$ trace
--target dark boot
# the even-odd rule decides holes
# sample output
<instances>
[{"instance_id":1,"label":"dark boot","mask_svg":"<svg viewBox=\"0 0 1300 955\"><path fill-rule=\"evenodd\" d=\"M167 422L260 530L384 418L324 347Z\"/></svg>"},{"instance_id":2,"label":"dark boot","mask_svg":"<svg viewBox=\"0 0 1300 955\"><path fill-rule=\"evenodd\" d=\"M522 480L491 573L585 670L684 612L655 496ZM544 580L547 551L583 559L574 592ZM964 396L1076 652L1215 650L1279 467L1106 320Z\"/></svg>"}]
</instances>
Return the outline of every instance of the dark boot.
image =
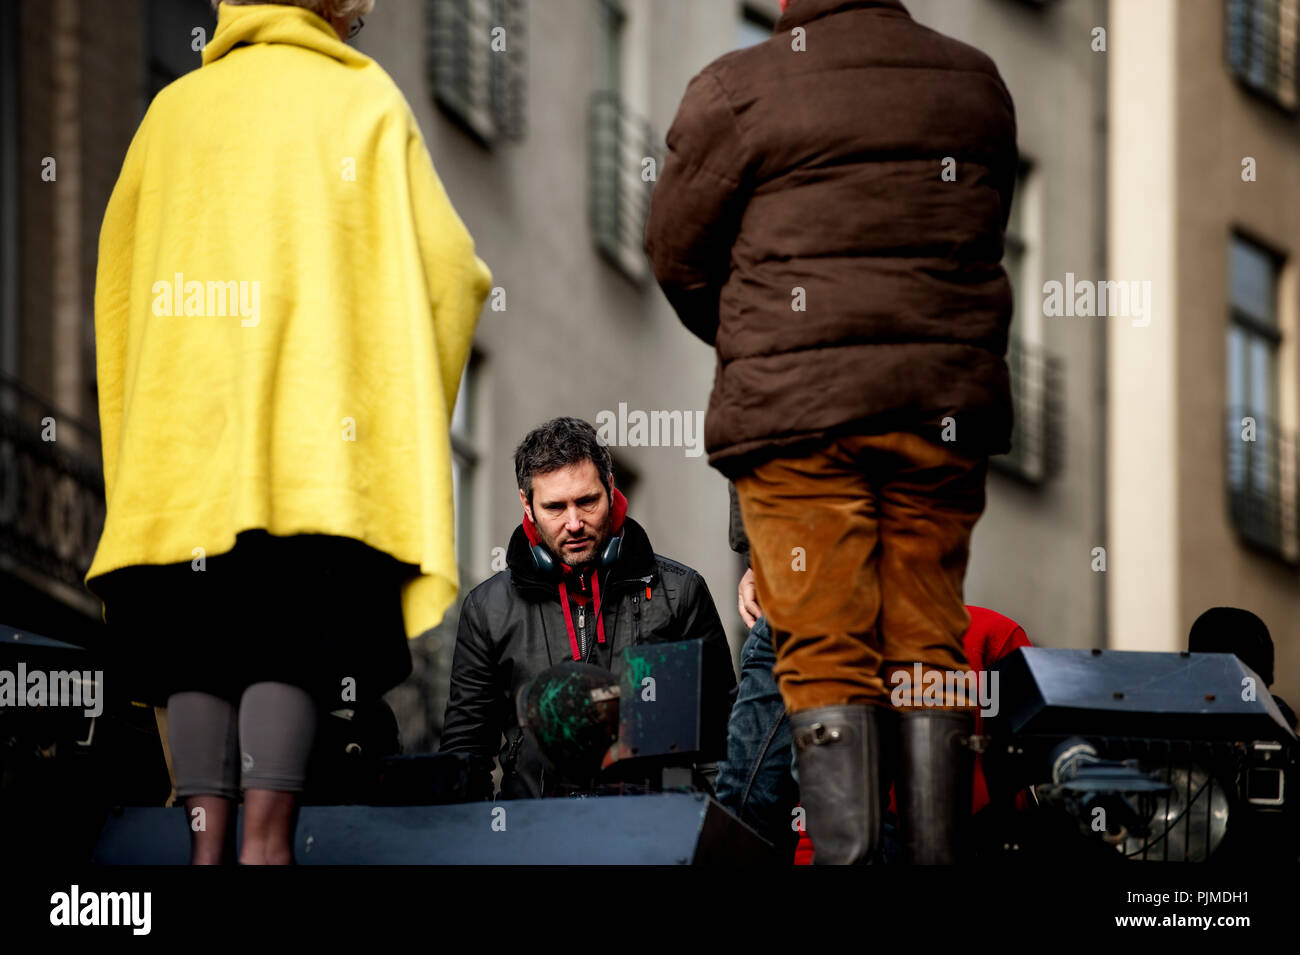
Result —
<instances>
[{"instance_id":1,"label":"dark boot","mask_svg":"<svg viewBox=\"0 0 1300 955\"><path fill-rule=\"evenodd\" d=\"M961 711L917 708L898 711L899 773L896 781L900 826L907 862L914 864L951 864L964 861L971 813L974 753L967 743L974 730L973 714Z\"/></svg>"},{"instance_id":2,"label":"dark boot","mask_svg":"<svg viewBox=\"0 0 1300 955\"><path fill-rule=\"evenodd\" d=\"M878 760L881 736L877 707L865 704L848 704L805 710L790 716L798 764L800 796L809 833L814 845L815 864L860 864L874 862L880 839L882 809Z\"/></svg>"}]
</instances>

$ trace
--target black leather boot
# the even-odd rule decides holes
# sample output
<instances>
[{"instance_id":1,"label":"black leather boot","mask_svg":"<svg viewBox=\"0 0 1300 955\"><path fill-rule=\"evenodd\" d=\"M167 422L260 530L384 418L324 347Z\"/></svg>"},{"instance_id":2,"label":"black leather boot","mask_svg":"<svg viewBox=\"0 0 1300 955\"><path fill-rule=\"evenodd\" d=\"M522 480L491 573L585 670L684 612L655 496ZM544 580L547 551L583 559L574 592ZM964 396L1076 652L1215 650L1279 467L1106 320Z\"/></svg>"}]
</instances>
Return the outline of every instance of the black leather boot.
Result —
<instances>
[{"instance_id":1,"label":"black leather boot","mask_svg":"<svg viewBox=\"0 0 1300 955\"><path fill-rule=\"evenodd\" d=\"M808 831L814 845L814 864L863 864L873 862L880 844L882 808L878 762L881 738L878 708L865 704L846 704L803 711L790 716L798 764L800 795Z\"/></svg>"},{"instance_id":2,"label":"black leather boot","mask_svg":"<svg viewBox=\"0 0 1300 955\"><path fill-rule=\"evenodd\" d=\"M912 864L950 864L965 861L972 802L974 752L968 744L974 729L973 713L959 711L919 708L898 711L899 771L897 781L897 795L900 827L907 861Z\"/></svg>"}]
</instances>

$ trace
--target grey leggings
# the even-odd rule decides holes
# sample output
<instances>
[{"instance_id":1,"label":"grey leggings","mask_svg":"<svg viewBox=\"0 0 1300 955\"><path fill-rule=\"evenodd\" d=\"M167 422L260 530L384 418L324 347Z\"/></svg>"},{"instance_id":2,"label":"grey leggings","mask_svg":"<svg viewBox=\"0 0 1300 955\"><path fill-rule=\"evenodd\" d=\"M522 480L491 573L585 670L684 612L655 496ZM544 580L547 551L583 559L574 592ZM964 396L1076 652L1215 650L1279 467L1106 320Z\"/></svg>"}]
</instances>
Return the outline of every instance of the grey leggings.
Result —
<instances>
[{"instance_id":1,"label":"grey leggings","mask_svg":"<svg viewBox=\"0 0 1300 955\"><path fill-rule=\"evenodd\" d=\"M301 792L305 786L308 760L316 732L317 708L308 692L286 683L260 682L246 688L238 705L209 693L194 691L174 693L168 700L168 732L178 798L213 794L236 800L241 788Z\"/></svg>"}]
</instances>

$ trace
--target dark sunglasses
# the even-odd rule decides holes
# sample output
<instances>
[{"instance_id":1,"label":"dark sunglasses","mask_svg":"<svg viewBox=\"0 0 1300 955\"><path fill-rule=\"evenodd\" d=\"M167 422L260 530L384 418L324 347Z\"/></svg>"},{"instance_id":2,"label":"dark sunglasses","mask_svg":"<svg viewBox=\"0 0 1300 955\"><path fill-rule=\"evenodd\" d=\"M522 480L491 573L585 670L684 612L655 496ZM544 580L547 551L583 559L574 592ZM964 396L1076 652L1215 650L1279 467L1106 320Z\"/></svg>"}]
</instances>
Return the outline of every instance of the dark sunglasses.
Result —
<instances>
[{"instance_id":1,"label":"dark sunglasses","mask_svg":"<svg viewBox=\"0 0 1300 955\"><path fill-rule=\"evenodd\" d=\"M346 38L350 40L357 36L364 25L364 19L358 16L351 24Z\"/></svg>"}]
</instances>

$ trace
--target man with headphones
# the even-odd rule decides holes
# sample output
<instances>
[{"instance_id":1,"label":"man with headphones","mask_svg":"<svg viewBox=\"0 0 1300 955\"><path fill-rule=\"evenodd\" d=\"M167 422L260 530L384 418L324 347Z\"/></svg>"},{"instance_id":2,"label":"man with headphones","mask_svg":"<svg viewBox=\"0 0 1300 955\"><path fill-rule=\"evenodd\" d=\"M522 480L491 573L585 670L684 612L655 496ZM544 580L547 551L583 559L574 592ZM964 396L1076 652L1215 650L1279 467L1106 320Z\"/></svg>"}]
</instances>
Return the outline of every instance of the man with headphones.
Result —
<instances>
[{"instance_id":1,"label":"man with headphones","mask_svg":"<svg viewBox=\"0 0 1300 955\"><path fill-rule=\"evenodd\" d=\"M440 751L469 753L473 765L472 796L491 799L493 758L501 758L501 798L525 798L558 794L557 783L516 718L515 700L519 690L540 672L569 659L621 673L623 648L639 643L704 639L707 653L717 657L705 671L723 675L703 692L731 699L736 685L724 629L704 579L693 569L655 553L644 529L627 515L627 500L613 484L612 458L588 422L564 416L547 422L527 434L515 451L515 466L523 516L506 549L507 567L471 591L462 605Z\"/></svg>"}]
</instances>

